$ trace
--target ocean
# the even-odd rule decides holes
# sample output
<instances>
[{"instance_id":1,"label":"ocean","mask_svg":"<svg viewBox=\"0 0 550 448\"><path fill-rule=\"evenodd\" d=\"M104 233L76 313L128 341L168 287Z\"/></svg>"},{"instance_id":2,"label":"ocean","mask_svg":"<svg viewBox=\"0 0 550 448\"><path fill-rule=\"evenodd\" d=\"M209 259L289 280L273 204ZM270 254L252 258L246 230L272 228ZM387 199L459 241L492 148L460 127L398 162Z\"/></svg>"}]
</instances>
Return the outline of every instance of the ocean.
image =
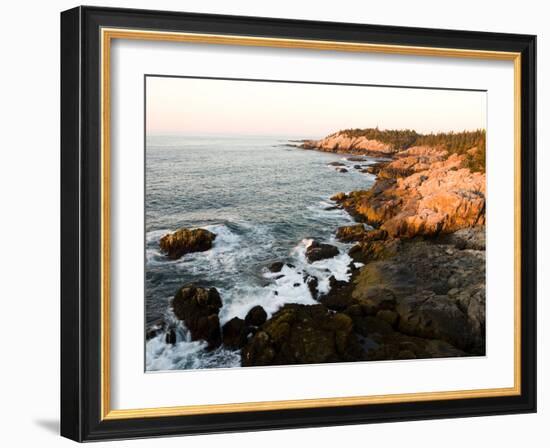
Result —
<instances>
[{"instance_id":1,"label":"ocean","mask_svg":"<svg viewBox=\"0 0 550 448\"><path fill-rule=\"evenodd\" d=\"M233 367L240 366L240 353L222 348L207 352L204 341L191 341L185 326L172 315L169 302L178 289L188 283L217 288L224 302L219 317L222 325L235 316L243 318L254 305L261 305L270 316L286 303L316 304L303 280L305 273L314 274L319 280L319 291L328 292L330 275L339 280L349 280L348 267L352 260L346 253L350 245L337 242L334 237L337 227L354 223L353 219L344 211L335 207L329 198L336 193L370 188L376 178L353 167L358 164L366 166L378 160L369 157L362 162L346 160L350 156L307 150L289 146L290 137L228 137L148 136L146 143L146 175L145 308L146 331L164 323L176 328L176 345L167 344L162 333L146 341L146 371ZM177 260L170 260L159 251L159 238L181 227L208 229L217 235L211 251L188 254ZM310 264L305 260L305 249L311 238L339 246L340 256ZM284 266L282 273L272 274L265 268L275 261L287 261L295 267ZM339 172L334 162L344 163L348 173Z\"/></svg>"}]
</instances>

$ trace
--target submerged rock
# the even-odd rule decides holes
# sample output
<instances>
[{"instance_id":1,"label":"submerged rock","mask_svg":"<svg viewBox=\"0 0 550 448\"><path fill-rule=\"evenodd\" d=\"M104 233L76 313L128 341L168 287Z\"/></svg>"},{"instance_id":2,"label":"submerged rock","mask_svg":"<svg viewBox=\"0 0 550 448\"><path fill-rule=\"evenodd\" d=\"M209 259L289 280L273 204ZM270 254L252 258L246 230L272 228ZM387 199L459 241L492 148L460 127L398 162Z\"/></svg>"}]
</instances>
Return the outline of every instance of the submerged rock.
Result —
<instances>
[{"instance_id":1,"label":"submerged rock","mask_svg":"<svg viewBox=\"0 0 550 448\"><path fill-rule=\"evenodd\" d=\"M269 271L273 273L277 273L280 272L285 265L285 263L280 261L279 261L272 263L268 268Z\"/></svg>"},{"instance_id":2,"label":"submerged rock","mask_svg":"<svg viewBox=\"0 0 550 448\"><path fill-rule=\"evenodd\" d=\"M166 235L161 238L159 243L161 251L167 254L168 257L172 259L177 259L188 253L206 251L210 249L216 236L215 234L205 229L191 229L181 228L174 232Z\"/></svg>"},{"instance_id":3,"label":"submerged rock","mask_svg":"<svg viewBox=\"0 0 550 448\"><path fill-rule=\"evenodd\" d=\"M309 364L363 360L366 356L353 331L353 323L350 317L344 314L331 312L325 307L321 305L304 305L290 304L285 306L272 316L249 341L242 351L242 366Z\"/></svg>"},{"instance_id":4,"label":"submerged rock","mask_svg":"<svg viewBox=\"0 0 550 448\"><path fill-rule=\"evenodd\" d=\"M210 349L214 348L220 345L221 341L221 335L220 324L218 314L222 304L221 298L216 288L207 289L190 284L182 287L176 294L172 300L172 308L176 317L184 322L191 335L192 340L206 340Z\"/></svg>"}]
</instances>

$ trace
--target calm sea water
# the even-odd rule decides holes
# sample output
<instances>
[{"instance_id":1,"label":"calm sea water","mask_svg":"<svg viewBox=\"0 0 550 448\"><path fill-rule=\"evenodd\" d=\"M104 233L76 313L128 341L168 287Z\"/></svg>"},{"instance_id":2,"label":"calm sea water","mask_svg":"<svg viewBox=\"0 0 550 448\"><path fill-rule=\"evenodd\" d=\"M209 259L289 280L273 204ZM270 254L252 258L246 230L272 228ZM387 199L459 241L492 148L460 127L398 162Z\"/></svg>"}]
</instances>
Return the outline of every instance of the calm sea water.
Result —
<instances>
[{"instance_id":1,"label":"calm sea water","mask_svg":"<svg viewBox=\"0 0 550 448\"><path fill-rule=\"evenodd\" d=\"M373 164L375 158L360 162L348 161L342 154L331 154L289 147L287 137L195 137L156 136L147 138L146 157L146 324L149 328L162 321L176 327L177 344L167 345L162 334L146 342L146 370L162 370L238 366L240 361L240 354L223 349L207 352L202 341L190 341L185 327L171 315L169 303L177 289L189 282L219 289L223 302L220 317L222 324L235 316L243 318L249 309L259 304L271 315L285 303L315 303L302 279L306 273L316 275L320 281L320 290L328 291L328 278L332 275L341 280L349 279L348 266L351 260L345 252L347 246L333 240L337 227L353 222L346 212L334 208L329 198L336 192L370 188L374 180L373 176L360 172L352 166ZM184 255L180 260L170 261L159 251L159 240L163 235L182 227L203 227L217 234L211 251ZM341 247L341 254L335 258L310 264L304 258L306 245L312 237ZM277 260L288 260L295 268L284 267L282 279L266 271L266 266ZM341 173L328 163L338 161L347 164L348 173Z\"/></svg>"}]
</instances>

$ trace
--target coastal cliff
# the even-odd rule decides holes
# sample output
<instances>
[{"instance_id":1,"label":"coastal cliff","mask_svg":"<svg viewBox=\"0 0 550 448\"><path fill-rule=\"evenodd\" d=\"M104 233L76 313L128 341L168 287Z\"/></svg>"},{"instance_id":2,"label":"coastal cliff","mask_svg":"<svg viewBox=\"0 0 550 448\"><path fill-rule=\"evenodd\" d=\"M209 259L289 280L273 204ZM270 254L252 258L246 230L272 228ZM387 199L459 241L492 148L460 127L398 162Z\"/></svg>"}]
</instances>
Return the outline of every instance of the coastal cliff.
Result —
<instances>
[{"instance_id":1,"label":"coastal cliff","mask_svg":"<svg viewBox=\"0 0 550 448\"><path fill-rule=\"evenodd\" d=\"M303 142L301 147L304 149L313 149L328 152L340 153L357 154L366 155L364 154L390 155L396 152L395 148L390 144L371 138L364 136L355 136L348 134L344 130L330 135L320 140L307 140Z\"/></svg>"},{"instance_id":2,"label":"coastal cliff","mask_svg":"<svg viewBox=\"0 0 550 448\"><path fill-rule=\"evenodd\" d=\"M480 172L472 172L468 165L467 155L449 154L445 151L427 147L415 147L395 154L395 160L388 163L380 163L374 167L378 172L378 178L372 188L367 191L358 191L339 195L336 201L358 220L386 231L392 237L436 236L442 233L449 233L468 227L477 227L485 225L485 205L486 181L485 174ZM479 148L471 148L469 154L476 154Z\"/></svg>"},{"instance_id":3,"label":"coastal cliff","mask_svg":"<svg viewBox=\"0 0 550 448\"><path fill-rule=\"evenodd\" d=\"M338 131L318 140L302 140L299 147L303 149L324 151L325 152L367 155L385 157L391 157L404 150L410 150L414 152L413 148L420 147L436 148L450 153L464 154L470 149L476 147L482 149L483 156L485 149L485 130L444 133L420 134L413 130L381 130L377 128L367 128L365 129L347 129ZM484 166L484 160L477 159L477 171Z\"/></svg>"}]
</instances>

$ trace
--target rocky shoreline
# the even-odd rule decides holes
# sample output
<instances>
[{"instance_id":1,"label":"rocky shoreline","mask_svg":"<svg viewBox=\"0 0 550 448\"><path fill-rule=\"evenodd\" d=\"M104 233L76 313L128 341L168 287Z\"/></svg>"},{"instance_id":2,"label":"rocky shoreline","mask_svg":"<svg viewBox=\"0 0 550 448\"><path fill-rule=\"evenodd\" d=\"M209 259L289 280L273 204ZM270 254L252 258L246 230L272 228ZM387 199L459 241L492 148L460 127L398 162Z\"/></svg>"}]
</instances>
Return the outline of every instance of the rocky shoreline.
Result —
<instances>
[{"instance_id":1,"label":"rocky shoreline","mask_svg":"<svg viewBox=\"0 0 550 448\"><path fill-rule=\"evenodd\" d=\"M223 346L231 350L241 350L242 366L278 365L465 356L481 356L485 354L485 173L472 170L470 161L481 148L472 147L463 154L450 153L441 147L414 146L399 151L386 144L359 137L346 137L337 133L320 141L304 141L300 147L363 156L382 153L387 160L370 166L364 171L378 176L369 190L335 194L331 199L337 207L345 209L358 224L335 229L337 240L353 244L348 253L353 260L349 267L350 279L346 282L331 277L329 293L319 294L318 279L312 276L303 277L317 305L286 304L270 317L260 306L253 307L244 319L235 316L221 327L218 315L223 302L215 288L184 285L170 302L174 315L185 324L193 340L205 340L210 350ZM201 229L182 229L161 239L161 249L172 259L190 252L208 250L216 236ZM306 250L306 260L311 263L339 255L338 247L313 240ZM269 266L271 272L280 272L285 264L284 260ZM173 343L174 339L167 330L166 343Z\"/></svg>"}]
</instances>

